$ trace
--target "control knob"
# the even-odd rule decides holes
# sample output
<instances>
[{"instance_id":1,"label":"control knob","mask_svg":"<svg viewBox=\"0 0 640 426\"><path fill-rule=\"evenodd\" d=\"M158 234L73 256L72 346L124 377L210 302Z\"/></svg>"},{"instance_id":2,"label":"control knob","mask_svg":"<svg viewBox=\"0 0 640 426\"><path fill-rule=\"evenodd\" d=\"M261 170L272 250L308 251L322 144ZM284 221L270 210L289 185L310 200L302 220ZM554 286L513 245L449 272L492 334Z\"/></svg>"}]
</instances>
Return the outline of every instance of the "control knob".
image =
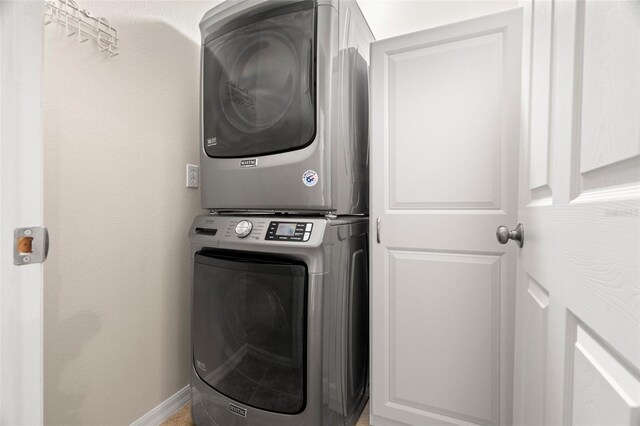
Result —
<instances>
[{"instance_id":1,"label":"control knob","mask_svg":"<svg viewBox=\"0 0 640 426\"><path fill-rule=\"evenodd\" d=\"M236 235L240 238L244 238L248 236L251 232L253 227L253 225L250 221L246 220L242 220L236 225L235 229Z\"/></svg>"}]
</instances>

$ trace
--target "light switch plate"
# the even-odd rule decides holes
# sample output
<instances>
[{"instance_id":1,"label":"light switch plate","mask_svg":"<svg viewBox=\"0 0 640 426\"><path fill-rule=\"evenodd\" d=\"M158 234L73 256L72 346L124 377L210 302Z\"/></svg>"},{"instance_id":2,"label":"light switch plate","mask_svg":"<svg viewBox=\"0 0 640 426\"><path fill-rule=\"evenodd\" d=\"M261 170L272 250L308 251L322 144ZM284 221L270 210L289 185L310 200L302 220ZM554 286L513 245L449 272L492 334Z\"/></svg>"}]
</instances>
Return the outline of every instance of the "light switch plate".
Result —
<instances>
[{"instance_id":1,"label":"light switch plate","mask_svg":"<svg viewBox=\"0 0 640 426\"><path fill-rule=\"evenodd\" d=\"M186 187L191 188L199 188L199 165L186 164Z\"/></svg>"}]
</instances>

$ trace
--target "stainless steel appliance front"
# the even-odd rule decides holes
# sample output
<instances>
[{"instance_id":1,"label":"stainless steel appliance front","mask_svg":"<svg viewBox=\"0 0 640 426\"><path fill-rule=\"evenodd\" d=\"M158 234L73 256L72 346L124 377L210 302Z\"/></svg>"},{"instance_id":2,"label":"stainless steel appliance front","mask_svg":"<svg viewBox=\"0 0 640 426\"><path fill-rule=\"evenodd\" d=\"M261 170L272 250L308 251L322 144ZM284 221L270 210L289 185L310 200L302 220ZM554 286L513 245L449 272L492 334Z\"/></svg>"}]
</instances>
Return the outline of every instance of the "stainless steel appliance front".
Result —
<instances>
[{"instance_id":1,"label":"stainless steel appliance front","mask_svg":"<svg viewBox=\"0 0 640 426\"><path fill-rule=\"evenodd\" d=\"M369 43L374 39L357 4L352 0L326 1L262 1L225 2L209 11L200 23L202 46L201 88L202 93L200 153L202 208L220 211L260 211L349 214L366 214L368 210L368 73Z\"/></svg>"},{"instance_id":2,"label":"stainless steel appliance front","mask_svg":"<svg viewBox=\"0 0 640 426\"><path fill-rule=\"evenodd\" d=\"M192 417L196 425L253 426L287 426L354 425L368 398L368 308L367 219L353 220L282 216L231 217L227 216L202 216L195 219L190 234L194 276L192 298L192 349L193 359L191 371ZM242 238L245 227L237 231L238 224L246 221L252 224L250 233Z\"/></svg>"}]
</instances>

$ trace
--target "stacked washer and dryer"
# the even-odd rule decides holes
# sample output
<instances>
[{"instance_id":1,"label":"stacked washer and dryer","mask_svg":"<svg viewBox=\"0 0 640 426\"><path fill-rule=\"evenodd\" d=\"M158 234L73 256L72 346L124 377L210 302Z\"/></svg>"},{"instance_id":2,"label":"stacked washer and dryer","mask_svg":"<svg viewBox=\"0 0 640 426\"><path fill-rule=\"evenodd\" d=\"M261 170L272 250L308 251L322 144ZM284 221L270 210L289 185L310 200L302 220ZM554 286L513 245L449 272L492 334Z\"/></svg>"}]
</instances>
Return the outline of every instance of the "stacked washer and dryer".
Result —
<instances>
[{"instance_id":1,"label":"stacked washer and dryer","mask_svg":"<svg viewBox=\"0 0 640 426\"><path fill-rule=\"evenodd\" d=\"M369 335L368 306L368 75L369 44L374 38L356 2L347 0L255 1L227 1L211 9L199 23L202 36L201 103L201 158L202 206L211 213L196 218L190 232L193 266L191 395L193 420L196 425L245 426L260 425L285 426L354 425L368 399Z\"/></svg>"}]
</instances>

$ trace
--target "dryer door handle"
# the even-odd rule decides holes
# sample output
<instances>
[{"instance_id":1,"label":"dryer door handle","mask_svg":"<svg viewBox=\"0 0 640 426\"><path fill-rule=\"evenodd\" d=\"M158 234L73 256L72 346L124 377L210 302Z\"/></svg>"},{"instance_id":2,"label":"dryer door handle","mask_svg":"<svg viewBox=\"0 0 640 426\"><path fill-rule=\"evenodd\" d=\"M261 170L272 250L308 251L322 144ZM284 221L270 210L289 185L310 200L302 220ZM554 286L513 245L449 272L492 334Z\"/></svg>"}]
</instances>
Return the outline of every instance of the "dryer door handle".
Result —
<instances>
[{"instance_id":1,"label":"dryer door handle","mask_svg":"<svg viewBox=\"0 0 640 426\"><path fill-rule=\"evenodd\" d=\"M380 236L381 218L379 217L378 216L376 224L377 230L377 242L379 245L381 241Z\"/></svg>"}]
</instances>

